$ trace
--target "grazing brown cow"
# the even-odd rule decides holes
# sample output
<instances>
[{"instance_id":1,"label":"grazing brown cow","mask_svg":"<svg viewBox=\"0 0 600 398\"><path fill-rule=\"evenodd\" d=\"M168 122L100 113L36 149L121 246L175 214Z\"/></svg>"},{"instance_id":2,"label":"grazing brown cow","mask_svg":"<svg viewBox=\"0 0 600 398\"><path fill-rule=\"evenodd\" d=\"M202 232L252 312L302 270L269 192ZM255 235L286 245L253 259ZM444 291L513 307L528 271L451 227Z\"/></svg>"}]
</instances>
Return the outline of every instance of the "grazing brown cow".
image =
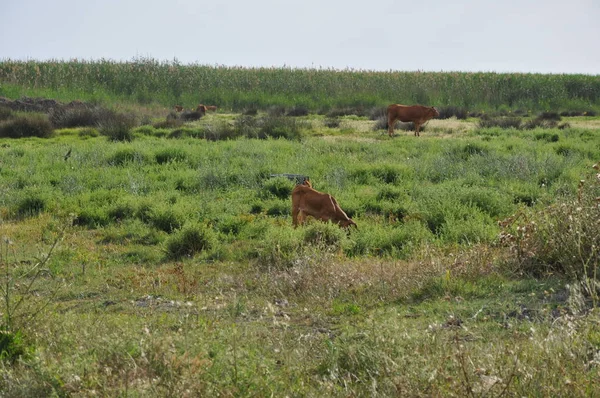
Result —
<instances>
[{"instance_id":1,"label":"grazing brown cow","mask_svg":"<svg viewBox=\"0 0 600 398\"><path fill-rule=\"evenodd\" d=\"M209 111L215 111L217 110L217 106L206 106L206 110Z\"/></svg>"},{"instance_id":2,"label":"grazing brown cow","mask_svg":"<svg viewBox=\"0 0 600 398\"><path fill-rule=\"evenodd\" d=\"M398 120L402 122L413 122L415 127L415 136L420 136L419 129L425 122L440 115L435 107L427 107L419 105L415 105L409 106L397 104L388 105L387 111L388 121L388 133L391 138L393 135L394 125Z\"/></svg>"},{"instance_id":3,"label":"grazing brown cow","mask_svg":"<svg viewBox=\"0 0 600 398\"><path fill-rule=\"evenodd\" d=\"M183 106L177 105L176 104L174 108L177 113L178 111L178 113L183 111Z\"/></svg>"},{"instance_id":4,"label":"grazing brown cow","mask_svg":"<svg viewBox=\"0 0 600 398\"><path fill-rule=\"evenodd\" d=\"M326 193L319 192L312 188L309 180L305 180L304 184L297 185L293 190L291 195L292 199L292 215L294 228L295 227L304 223L306 216L311 216L322 221L326 222L330 220L341 227L346 228L353 225L357 228L356 223L351 219L347 215L340 207L334 197Z\"/></svg>"},{"instance_id":5,"label":"grazing brown cow","mask_svg":"<svg viewBox=\"0 0 600 398\"><path fill-rule=\"evenodd\" d=\"M197 107L196 112L198 112L202 114L203 116L206 113L207 109L206 105L200 104Z\"/></svg>"}]
</instances>

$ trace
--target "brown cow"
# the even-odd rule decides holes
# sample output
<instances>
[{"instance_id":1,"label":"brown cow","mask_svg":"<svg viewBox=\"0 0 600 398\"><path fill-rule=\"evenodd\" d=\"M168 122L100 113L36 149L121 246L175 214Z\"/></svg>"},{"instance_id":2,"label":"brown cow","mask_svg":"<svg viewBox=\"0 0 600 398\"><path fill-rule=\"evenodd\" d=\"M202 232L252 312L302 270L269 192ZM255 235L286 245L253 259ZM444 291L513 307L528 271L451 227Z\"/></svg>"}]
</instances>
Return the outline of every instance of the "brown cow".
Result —
<instances>
[{"instance_id":1,"label":"brown cow","mask_svg":"<svg viewBox=\"0 0 600 398\"><path fill-rule=\"evenodd\" d=\"M178 113L183 111L183 106L177 105L176 104L174 108L177 113L178 111Z\"/></svg>"},{"instance_id":2,"label":"brown cow","mask_svg":"<svg viewBox=\"0 0 600 398\"><path fill-rule=\"evenodd\" d=\"M322 221L326 222L330 220L341 227L346 228L353 225L357 228L356 223L351 219L347 215L340 207L334 197L326 193L319 192L312 188L309 180L306 180L304 184L297 185L293 190L291 195L292 199L292 215L294 228L295 227L304 223L306 216L311 216Z\"/></svg>"},{"instance_id":3,"label":"brown cow","mask_svg":"<svg viewBox=\"0 0 600 398\"><path fill-rule=\"evenodd\" d=\"M200 104L197 107L196 112L198 112L202 114L203 116L206 113L207 109L206 105Z\"/></svg>"},{"instance_id":4,"label":"brown cow","mask_svg":"<svg viewBox=\"0 0 600 398\"><path fill-rule=\"evenodd\" d=\"M209 111L215 111L217 110L217 106L206 106L206 110Z\"/></svg>"},{"instance_id":5,"label":"brown cow","mask_svg":"<svg viewBox=\"0 0 600 398\"><path fill-rule=\"evenodd\" d=\"M427 107L419 105L415 105L409 106L397 104L388 105L387 111L388 121L388 133L391 138L393 135L394 125L398 120L402 122L413 122L415 127L415 136L420 136L419 129L425 122L435 117L439 116L439 112L433 107Z\"/></svg>"}]
</instances>

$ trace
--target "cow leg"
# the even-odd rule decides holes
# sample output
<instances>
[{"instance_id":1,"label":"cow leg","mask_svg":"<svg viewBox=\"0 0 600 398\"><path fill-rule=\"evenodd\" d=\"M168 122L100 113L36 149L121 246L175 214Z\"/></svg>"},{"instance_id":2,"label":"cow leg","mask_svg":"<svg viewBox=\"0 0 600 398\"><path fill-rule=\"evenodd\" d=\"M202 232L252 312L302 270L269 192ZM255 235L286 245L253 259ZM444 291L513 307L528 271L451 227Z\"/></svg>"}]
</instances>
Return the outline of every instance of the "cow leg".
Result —
<instances>
[{"instance_id":1,"label":"cow leg","mask_svg":"<svg viewBox=\"0 0 600 398\"><path fill-rule=\"evenodd\" d=\"M294 228L297 227L298 223L298 218L300 211L300 209L296 207L294 208L292 208L292 221Z\"/></svg>"},{"instance_id":2,"label":"cow leg","mask_svg":"<svg viewBox=\"0 0 600 398\"><path fill-rule=\"evenodd\" d=\"M305 221L306 217L306 215L300 210L297 216L297 218L298 224L303 225Z\"/></svg>"},{"instance_id":3,"label":"cow leg","mask_svg":"<svg viewBox=\"0 0 600 398\"><path fill-rule=\"evenodd\" d=\"M416 122L415 123L415 136L420 136L419 130L420 128L420 124Z\"/></svg>"},{"instance_id":4,"label":"cow leg","mask_svg":"<svg viewBox=\"0 0 600 398\"><path fill-rule=\"evenodd\" d=\"M388 117L388 133L390 137L393 137L394 133L394 127L395 119L391 117Z\"/></svg>"}]
</instances>

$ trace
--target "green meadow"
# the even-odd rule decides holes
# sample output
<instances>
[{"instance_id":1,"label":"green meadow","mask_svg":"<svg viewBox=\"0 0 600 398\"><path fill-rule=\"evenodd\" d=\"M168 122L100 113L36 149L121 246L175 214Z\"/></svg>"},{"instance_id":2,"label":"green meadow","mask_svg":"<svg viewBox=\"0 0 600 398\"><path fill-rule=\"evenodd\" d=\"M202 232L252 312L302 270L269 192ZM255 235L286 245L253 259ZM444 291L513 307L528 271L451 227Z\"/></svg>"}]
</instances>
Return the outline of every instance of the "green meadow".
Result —
<instances>
[{"instance_id":1,"label":"green meadow","mask_svg":"<svg viewBox=\"0 0 600 398\"><path fill-rule=\"evenodd\" d=\"M0 396L162 396L185 397L208 396L419 396L496 397L597 396L600 392L600 317L598 311L600 244L600 117L594 116L600 91L597 77L587 76L415 73L237 68L190 66L146 60L122 64L110 62L16 62L0 61L0 95L14 100L24 96L86 101L95 110L36 113L0 108ZM290 195L295 183L279 174L308 175L315 189L332 194L359 228L348 230L314 220L299 228L292 228ZM418 102L477 111L477 115L430 120L419 138L402 125L390 139L380 117L368 117L390 102ZM177 103L193 109L198 102L219 105L219 110L187 122L170 110ZM91 119L103 114L101 120L65 128L67 121ZM290 109L306 108L303 116L290 116Z\"/></svg>"}]
</instances>

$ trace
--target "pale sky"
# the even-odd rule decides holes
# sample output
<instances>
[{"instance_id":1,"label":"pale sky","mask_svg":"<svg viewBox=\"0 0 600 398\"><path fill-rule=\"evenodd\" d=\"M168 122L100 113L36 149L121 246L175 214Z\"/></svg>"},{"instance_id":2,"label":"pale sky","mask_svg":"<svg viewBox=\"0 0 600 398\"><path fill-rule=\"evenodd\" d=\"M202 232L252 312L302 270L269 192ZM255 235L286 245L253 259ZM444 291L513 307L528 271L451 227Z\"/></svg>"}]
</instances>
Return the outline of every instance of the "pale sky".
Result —
<instances>
[{"instance_id":1,"label":"pale sky","mask_svg":"<svg viewBox=\"0 0 600 398\"><path fill-rule=\"evenodd\" d=\"M278 0L169 0L0 0L0 60L68 60L72 59L129 61L140 57L191 64L260 67L322 68L393 71L460 71L600 74L600 0L498 0L418 0L404 1L382 0Z\"/></svg>"}]
</instances>

